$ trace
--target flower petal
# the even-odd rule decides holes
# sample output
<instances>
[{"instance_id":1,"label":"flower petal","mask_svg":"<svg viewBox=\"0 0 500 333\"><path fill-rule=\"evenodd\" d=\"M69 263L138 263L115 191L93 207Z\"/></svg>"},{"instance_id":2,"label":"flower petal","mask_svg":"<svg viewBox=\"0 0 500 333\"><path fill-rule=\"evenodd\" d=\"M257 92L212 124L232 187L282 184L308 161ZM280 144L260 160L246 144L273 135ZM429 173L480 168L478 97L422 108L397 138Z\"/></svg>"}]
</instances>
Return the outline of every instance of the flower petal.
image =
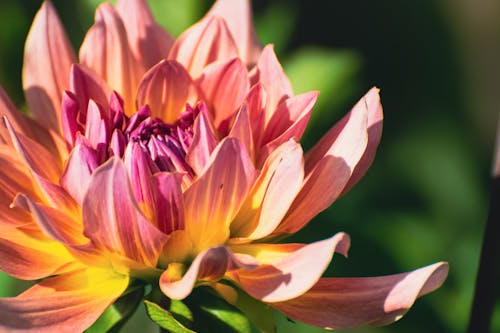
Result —
<instances>
[{"instance_id":1,"label":"flower petal","mask_svg":"<svg viewBox=\"0 0 500 333\"><path fill-rule=\"evenodd\" d=\"M161 26L156 23L150 10L145 0L119 0L116 5L116 9L124 23L127 34L129 46L136 61L137 65L141 66L143 70L139 71L140 77L151 67L163 59L167 57L168 53L174 42L174 38L167 33Z\"/></svg>"},{"instance_id":2,"label":"flower petal","mask_svg":"<svg viewBox=\"0 0 500 333\"><path fill-rule=\"evenodd\" d=\"M215 129L212 127L212 123L205 112L200 112L195 121L193 127L193 131L194 133L192 142L186 155L186 160L197 175L202 174L209 160L210 156L217 145L219 141L218 140L215 133Z\"/></svg>"},{"instance_id":3,"label":"flower petal","mask_svg":"<svg viewBox=\"0 0 500 333\"><path fill-rule=\"evenodd\" d=\"M91 69L105 80L110 88L116 91L121 95L125 102L125 110L127 115L131 114L135 111L133 103L138 82L136 70L133 65L133 58L128 45L127 35L122 20L112 5L108 3L104 3L97 8L95 16L95 23L89 30L80 49L79 56L81 63Z\"/></svg>"},{"instance_id":4,"label":"flower petal","mask_svg":"<svg viewBox=\"0 0 500 333\"><path fill-rule=\"evenodd\" d=\"M251 1L247 0L219 0L214 3L211 9L207 14L207 16L217 16L221 17L225 20L237 46L240 56L249 68L253 66L257 61L262 48L254 28Z\"/></svg>"},{"instance_id":5,"label":"flower petal","mask_svg":"<svg viewBox=\"0 0 500 333\"><path fill-rule=\"evenodd\" d=\"M254 153L254 141L252 135L252 130L249 117L247 105L243 105L238 112L234 118L234 122L228 135L228 137L232 137L237 139L243 144L252 160L255 158Z\"/></svg>"},{"instance_id":6,"label":"flower petal","mask_svg":"<svg viewBox=\"0 0 500 333\"><path fill-rule=\"evenodd\" d=\"M355 167L359 162L366 150L368 142L367 125L367 120L369 112L364 98L353 107L352 111L339 121L306 155L305 169L306 177L303 186L286 217L276 231L276 234L283 233L294 233L308 223L312 218L332 204L341 194L349 180Z\"/></svg>"},{"instance_id":7,"label":"flower petal","mask_svg":"<svg viewBox=\"0 0 500 333\"><path fill-rule=\"evenodd\" d=\"M161 61L147 72L144 76L138 89L137 96L137 109L145 105L149 105L153 117L157 117L169 124L173 124L184 110L187 104L194 105L198 98L198 92L189 74L182 65L175 61Z\"/></svg>"},{"instance_id":8,"label":"flower petal","mask_svg":"<svg viewBox=\"0 0 500 333\"><path fill-rule=\"evenodd\" d=\"M26 95L26 99L31 112L38 121L47 128L60 133L60 119L62 94L69 86L70 65L76 62L76 58L61 23L53 6L49 1L45 1L35 17L25 45L23 70L23 87Z\"/></svg>"},{"instance_id":9,"label":"flower petal","mask_svg":"<svg viewBox=\"0 0 500 333\"><path fill-rule=\"evenodd\" d=\"M298 247L287 244L269 244L262 246L262 244L254 244L230 247L236 253L244 252L251 255L254 251L267 258L267 262L255 269L241 269L228 273L247 293L253 297L266 302L279 302L298 297L311 288L319 279L331 261L334 252L339 252L346 255L350 242L349 236L344 233L338 233L329 239ZM266 252L282 252L275 261ZM287 250L293 250L287 254Z\"/></svg>"},{"instance_id":10,"label":"flower petal","mask_svg":"<svg viewBox=\"0 0 500 333\"><path fill-rule=\"evenodd\" d=\"M2 260L0 260L0 269L8 274L20 279L33 280L43 278L55 274L74 260L62 244L55 242L32 230L23 230L23 228L11 228L0 227L0 253ZM0 328L2 321L0 320Z\"/></svg>"},{"instance_id":11,"label":"flower petal","mask_svg":"<svg viewBox=\"0 0 500 333\"><path fill-rule=\"evenodd\" d=\"M273 45L267 45L263 50L256 67L252 80L252 84L260 83L267 93L266 116L266 125L279 104L286 99L293 96L293 92L292 87L278 60L274 51Z\"/></svg>"},{"instance_id":12,"label":"flower petal","mask_svg":"<svg viewBox=\"0 0 500 333\"><path fill-rule=\"evenodd\" d=\"M235 219L231 225L231 235L234 237L242 237L252 239L257 239L262 238L270 234L279 224L285 215L294 199L301 187L304 175L302 150L299 144L294 141L288 141L271 154L264 165L260 174L246 200Z\"/></svg>"},{"instance_id":13,"label":"flower petal","mask_svg":"<svg viewBox=\"0 0 500 333\"><path fill-rule=\"evenodd\" d=\"M227 133L232 118L241 105L246 95L249 88L248 74L245 66L240 59L236 58L231 60L223 62L218 62L207 66L199 78L196 82L204 96L208 108L212 114L215 127L223 134Z\"/></svg>"},{"instance_id":14,"label":"flower petal","mask_svg":"<svg viewBox=\"0 0 500 333\"><path fill-rule=\"evenodd\" d=\"M92 175L82 206L84 230L84 234L95 243L112 252L116 252L138 262L150 266L155 266L160 252L168 237L162 233L151 224L140 211L132 195L125 169L121 161L116 158L112 158L100 167Z\"/></svg>"},{"instance_id":15,"label":"flower petal","mask_svg":"<svg viewBox=\"0 0 500 333\"><path fill-rule=\"evenodd\" d=\"M365 151L363 155L352 172L352 174L341 195L342 195L351 189L367 171L375 156L376 150L380 141L382 132L382 125L383 117L382 106L380 102L379 90L376 88L372 88L365 96L365 101L367 105L368 111L367 127L368 131L368 143Z\"/></svg>"},{"instance_id":16,"label":"flower petal","mask_svg":"<svg viewBox=\"0 0 500 333\"><path fill-rule=\"evenodd\" d=\"M168 173L159 173L154 176L154 185L156 190L157 196L156 212L158 229L166 234L170 234L175 231L184 229L184 204L181 185L182 183L182 175L178 174Z\"/></svg>"},{"instance_id":17,"label":"flower petal","mask_svg":"<svg viewBox=\"0 0 500 333\"><path fill-rule=\"evenodd\" d=\"M292 319L301 321L307 324L330 329L342 329L365 325L386 325L401 318L404 314L413 304L415 299L433 291L443 283L448 273L448 264L441 262L406 273L386 276L366 278L326 278L322 279L306 293L294 299L277 303L269 304Z\"/></svg>"},{"instance_id":18,"label":"flower petal","mask_svg":"<svg viewBox=\"0 0 500 333\"><path fill-rule=\"evenodd\" d=\"M78 100L79 109L85 116L88 105L90 99L94 100L99 105L106 109L109 107L109 100L111 95L111 91L104 80L86 67L76 64L71 67L70 82L70 88ZM85 117L81 117L81 122L85 123Z\"/></svg>"},{"instance_id":19,"label":"flower petal","mask_svg":"<svg viewBox=\"0 0 500 333\"><path fill-rule=\"evenodd\" d=\"M197 253L208 247L224 244L229 235L229 225L243 202L255 178L255 170L243 146L236 139L228 138L219 144L217 148L212 154L208 169L184 192L186 228L189 233L196 248L192 249Z\"/></svg>"},{"instance_id":20,"label":"flower petal","mask_svg":"<svg viewBox=\"0 0 500 333\"><path fill-rule=\"evenodd\" d=\"M43 281L16 297L0 299L0 330L11 332L25 332L29 331L44 332L81 332L88 328L126 289L129 281L128 277L117 274L110 270L87 269L51 278Z\"/></svg>"},{"instance_id":21,"label":"flower petal","mask_svg":"<svg viewBox=\"0 0 500 333\"><path fill-rule=\"evenodd\" d=\"M221 17L209 16L192 26L179 36L168 55L168 59L176 60L184 66L193 78L197 79L207 65L216 61L226 61L238 57L238 51L235 43L224 20Z\"/></svg>"}]
</instances>

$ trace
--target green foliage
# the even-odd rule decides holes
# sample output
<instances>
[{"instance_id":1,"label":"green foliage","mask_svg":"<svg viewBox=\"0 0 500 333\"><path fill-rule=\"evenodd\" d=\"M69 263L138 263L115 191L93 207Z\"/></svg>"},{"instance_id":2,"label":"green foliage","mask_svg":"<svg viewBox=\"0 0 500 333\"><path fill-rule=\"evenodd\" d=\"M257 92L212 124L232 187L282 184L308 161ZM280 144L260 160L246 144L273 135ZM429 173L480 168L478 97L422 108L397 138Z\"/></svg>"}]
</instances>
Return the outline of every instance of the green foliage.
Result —
<instances>
[{"instance_id":1,"label":"green foliage","mask_svg":"<svg viewBox=\"0 0 500 333\"><path fill-rule=\"evenodd\" d=\"M172 313L161 307L157 304L147 300L145 300L144 303L146 307L146 310L151 320L153 321L161 327L173 333L197 333L187 328L176 319Z\"/></svg>"}]
</instances>

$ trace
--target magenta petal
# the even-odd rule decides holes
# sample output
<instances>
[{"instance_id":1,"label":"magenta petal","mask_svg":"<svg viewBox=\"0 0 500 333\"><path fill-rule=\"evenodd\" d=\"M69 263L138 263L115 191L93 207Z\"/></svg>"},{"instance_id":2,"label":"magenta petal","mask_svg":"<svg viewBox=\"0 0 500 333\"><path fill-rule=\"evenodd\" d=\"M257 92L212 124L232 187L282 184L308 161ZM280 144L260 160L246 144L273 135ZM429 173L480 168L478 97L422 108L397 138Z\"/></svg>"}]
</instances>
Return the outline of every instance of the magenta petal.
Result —
<instances>
[{"instance_id":1,"label":"magenta petal","mask_svg":"<svg viewBox=\"0 0 500 333\"><path fill-rule=\"evenodd\" d=\"M85 115L87 109L90 98L107 110L111 92L104 80L93 72L85 67L75 63L71 68L70 84L71 90L75 95L78 101L81 110Z\"/></svg>"},{"instance_id":2,"label":"magenta petal","mask_svg":"<svg viewBox=\"0 0 500 333\"><path fill-rule=\"evenodd\" d=\"M448 273L448 264L441 262L406 273L386 276L361 278L323 278L306 293L299 297L288 301L269 304L285 314L292 319L311 325L331 329L342 329L365 325L386 325L401 318L412 305L416 299L438 288L444 281Z\"/></svg>"},{"instance_id":3,"label":"magenta petal","mask_svg":"<svg viewBox=\"0 0 500 333\"><path fill-rule=\"evenodd\" d=\"M70 193L77 203L81 204L91 177L92 173L99 166L97 152L93 149L83 144L78 144L72 151L60 180L60 184Z\"/></svg>"},{"instance_id":4,"label":"magenta petal","mask_svg":"<svg viewBox=\"0 0 500 333\"><path fill-rule=\"evenodd\" d=\"M266 302L278 302L292 299L301 295L310 289L320 278L324 271L328 266L335 251L346 255L350 242L349 236L344 233L337 233L336 235L328 239L303 246L297 250L271 264L265 264L252 270L242 269L235 271L233 276L236 282L251 296ZM259 244L254 245L257 251ZM287 246L287 244L281 246Z\"/></svg>"},{"instance_id":5,"label":"magenta petal","mask_svg":"<svg viewBox=\"0 0 500 333\"><path fill-rule=\"evenodd\" d=\"M157 208L157 223L158 229L167 234L170 234L175 231L184 229L184 204L181 185L182 183L182 174L164 173L159 173L154 176L154 184L157 197L156 210Z\"/></svg>"},{"instance_id":6,"label":"magenta petal","mask_svg":"<svg viewBox=\"0 0 500 333\"><path fill-rule=\"evenodd\" d=\"M112 252L116 252L138 262L155 267L160 252L168 238L150 223L139 210L131 192L125 168L120 160L116 158L112 158L96 170L92 177L82 205L84 230L84 234L97 244L102 246Z\"/></svg>"}]
</instances>

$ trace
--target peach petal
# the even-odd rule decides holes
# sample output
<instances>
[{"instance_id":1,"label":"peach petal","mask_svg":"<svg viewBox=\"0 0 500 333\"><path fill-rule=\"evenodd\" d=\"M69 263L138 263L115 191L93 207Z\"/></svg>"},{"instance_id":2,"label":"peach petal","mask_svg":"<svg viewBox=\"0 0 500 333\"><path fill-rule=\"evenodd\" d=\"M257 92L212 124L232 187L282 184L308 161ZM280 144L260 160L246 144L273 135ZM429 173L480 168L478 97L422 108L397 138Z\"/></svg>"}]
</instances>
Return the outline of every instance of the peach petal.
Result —
<instances>
[{"instance_id":1,"label":"peach petal","mask_svg":"<svg viewBox=\"0 0 500 333\"><path fill-rule=\"evenodd\" d=\"M235 118L228 137L232 137L238 139L242 143L252 160L255 158L254 153L254 141L252 135L252 130L248 113L248 109L246 105L243 105L240 109Z\"/></svg>"},{"instance_id":2,"label":"peach petal","mask_svg":"<svg viewBox=\"0 0 500 333\"><path fill-rule=\"evenodd\" d=\"M304 173L303 168L303 159L302 150L299 144L293 141L288 141L272 153L266 161L252 189L231 226L231 234L235 237L242 237L250 239L257 239L262 238L270 234L279 224L285 215L300 189L302 185Z\"/></svg>"},{"instance_id":3,"label":"peach petal","mask_svg":"<svg viewBox=\"0 0 500 333\"><path fill-rule=\"evenodd\" d=\"M241 105L246 95L249 88L248 74L245 66L240 59L236 58L231 60L223 62L218 62L207 66L201 75L195 82L200 88L209 109L213 116L213 123L220 133L226 134L232 118Z\"/></svg>"},{"instance_id":4,"label":"peach petal","mask_svg":"<svg viewBox=\"0 0 500 333\"><path fill-rule=\"evenodd\" d=\"M251 88L246 97L245 100L249 114L250 123L252 127L252 134L254 141L254 146L257 148L261 147L261 143L264 135L266 116L267 94L261 83L257 83Z\"/></svg>"},{"instance_id":5,"label":"peach petal","mask_svg":"<svg viewBox=\"0 0 500 333\"><path fill-rule=\"evenodd\" d=\"M133 103L138 82L133 63L133 57L129 49L126 31L120 16L111 4L105 2L97 8L95 16L95 23L89 30L82 44L79 54L80 62L92 70L106 81L109 87L113 90L117 91L123 98L125 102L125 111L127 115L131 115L135 110Z\"/></svg>"},{"instance_id":6,"label":"peach petal","mask_svg":"<svg viewBox=\"0 0 500 333\"><path fill-rule=\"evenodd\" d=\"M156 23L150 10L145 0L119 0L116 5L116 9L124 23L127 34L129 46L138 66L142 68L138 73L141 76L150 68L161 60L167 57L168 53L174 42L174 38L164 30L161 26Z\"/></svg>"},{"instance_id":7,"label":"peach petal","mask_svg":"<svg viewBox=\"0 0 500 333\"><path fill-rule=\"evenodd\" d=\"M39 123L48 128L60 133L60 121L62 92L69 88L69 74L71 64L76 63L76 58L53 5L47 0L42 5L35 18L27 38L24 54L23 75L23 87L26 95L26 99L30 110Z\"/></svg>"},{"instance_id":8,"label":"peach petal","mask_svg":"<svg viewBox=\"0 0 500 333\"><path fill-rule=\"evenodd\" d=\"M267 97L265 124L267 124L271 118L279 104L286 99L293 96L293 91L289 80L279 62L274 51L273 45L267 45L263 50L254 71L251 83L253 84L260 83L267 93Z\"/></svg>"},{"instance_id":9,"label":"peach petal","mask_svg":"<svg viewBox=\"0 0 500 333\"><path fill-rule=\"evenodd\" d=\"M271 306L282 312L292 319L300 321L310 325L331 329L342 329L366 325L373 325L378 326L388 324L401 318L412 305L416 299L440 287L448 273L448 263L441 262L405 273L386 276L361 278L323 278L306 293L296 298L284 302L270 303Z\"/></svg>"},{"instance_id":10,"label":"peach petal","mask_svg":"<svg viewBox=\"0 0 500 333\"><path fill-rule=\"evenodd\" d=\"M109 251L118 253L140 263L150 266L155 266L160 252L168 238L150 223L140 211L133 197L125 168L119 158L112 158L96 170L92 176L82 205L84 233L91 240Z\"/></svg>"},{"instance_id":11,"label":"peach petal","mask_svg":"<svg viewBox=\"0 0 500 333\"><path fill-rule=\"evenodd\" d=\"M197 175L202 174L206 166L213 151L219 142L215 134L215 130L212 126L212 122L208 118L205 112L200 112L195 120L193 128L194 133L192 142L186 155L186 160Z\"/></svg>"},{"instance_id":12,"label":"peach petal","mask_svg":"<svg viewBox=\"0 0 500 333\"><path fill-rule=\"evenodd\" d=\"M198 92L188 72L184 69L182 65L175 61L167 60L160 62L148 71L144 76L139 86L137 96L137 109L145 105L149 105L153 117L157 117L161 119L166 123L173 124L184 110L187 104L193 105L198 99Z\"/></svg>"},{"instance_id":13,"label":"peach petal","mask_svg":"<svg viewBox=\"0 0 500 333\"><path fill-rule=\"evenodd\" d=\"M364 98L352 109L352 111L342 119L306 154L305 168L306 176L303 186L287 215L275 233L294 233L308 223L312 218L332 204L341 194L349 180L355 167L365 153L368 142L367 126L368 110Z\"/></svg>"},{"instance_id":14,"label":"peach petal","mask_svg":"<svg viewBox=\"0 0 500 333\"><path fill-rule=\"evenodd\" d=\"M106 109L109 107L109 101L111 94L111 92L105 81L91 70L79 64L75 64L71 67L70 80L70 89L77 98L80 111L86 114L89 100L92 99L99 105Z\"/></svg>"},{"instance_id":15,"label":"peach petal","mask_svg":"<svg viewBox=\"0 0 500 333\"><path fill-rule=\"evenodd\" d=\"M295 298L303 294L316 284L332 259L334 252L339 252L346 255L350 242L349 236L344 233L338 233L331 238L306 245L297 249L292 247L293 251L273 262L264 264L251 270L243 268L229 273L232 278L244 290L250 295L255 298L267 302L279 302ZM246 245L246 247L255 247L255 250L265 254L266 248L259 249L259 244L253 245ZM278 248L282 246L290 248L288 244L283 245L277 244L267 246ZM233 247L233 251L238 251L238 247Z\"/></svg>"},{"instance_id":16,"label":"peach petal","mask_svg":"<svg viewBox=\"0 0 500 333\"><path fill-rule=\"evenodd\" d=\"M238 52L237 47L225 22L222 18L214 16L208 16L185 31L177 39L169 53L168 59L176 60L184 66L194 79L198 78L206 66L217 61L226 61L238 57Z\"/></svg>"},{"instance_id":17,"label":"peach petal","mask_svg":"<svg viewBox=\"0 0 500 333\"><path fill-rule=\"evenodd\" d=\"M57 332L81 332L88 328L126 289L129 281L128 277L116 274L111 270L86 269L44 280L18 296L13 298L0 298L0 330L11 332L30 332L34 331L42 333Z\"/></svg>"},{"instance_id":18,"label":"peach petal","mask_svg":"<svg viewBox=\"0 0 500 333\"><path fill-rule=\"evenodd\" d=\"M221 17L225 20L237 46L240 56L249 68L253 66L257 62L262 48L254 28L251 1L247 0L219 0L214 3L211 9L207 14L207 16L217 16Z\"/></svg>"},{"instance_id":19,"label":"peach petal","mask_svg":"<svg viewBox=\"0 0 500 333\"><path fill-rule=\"evenodd\" d=\"M243 202L254 181L256 173L244 147L235 139L227 138L221 142L212 155L205 172L184 192L186 228L196 246L193 250L197 253L208 247L224 244L229 235L229 225Z\"/></svg>"}]
</instances>

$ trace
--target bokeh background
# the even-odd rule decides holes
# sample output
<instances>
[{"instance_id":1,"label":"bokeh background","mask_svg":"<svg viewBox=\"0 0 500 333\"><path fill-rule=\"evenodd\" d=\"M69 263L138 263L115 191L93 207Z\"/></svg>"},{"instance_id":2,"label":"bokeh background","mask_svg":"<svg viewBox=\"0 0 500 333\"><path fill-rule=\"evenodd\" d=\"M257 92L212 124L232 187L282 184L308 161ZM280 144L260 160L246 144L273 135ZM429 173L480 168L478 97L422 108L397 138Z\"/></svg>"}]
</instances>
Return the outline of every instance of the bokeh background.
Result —
<instances>
[{"instance_id":1,"label":"bokeh background","mask_svg":"<svg viewBox=\"0 0 500 333\"><path fill-rule=\"evenodd\" d=\"M328 276L361 276L380 275L409 270L441 260L450 261L450 274L444 286L436 292L418 300L410 312L399 322L387 327L345 330L352 333L403 332L464 332L467 325L479 257L487 205L492 153L500 106L500 1L492 0L322 0L255 0L254 5L255 22L262 44L274 43L278 55L292 81L296 93L320 89L321 95L302 144L308 148L372 86L380 86L385 115L384 132L375 162L367 174L354 189L321 214L292 240L306 242L325 238L339 231L347 231L353 238L348 260L337 255L327 272ZM0 5L0 83L19 107L24 108L21 80L23 44L33 17L42 2L38 0L1 0ZM213 2L208 0L149 0L157 20L175 35L200 18ZM53 0L76 50L93 20L93 12L100 0ZM313 333L323 331L288 321L284 316L277 314L279 332ZM150 325L139 312L125 328L124 332L148 332ZM2 275L0 282L0 295L15 295L23 285ZM492 332L500 332L500 305L497 301Z\"/></svg>"}]
</instances>

